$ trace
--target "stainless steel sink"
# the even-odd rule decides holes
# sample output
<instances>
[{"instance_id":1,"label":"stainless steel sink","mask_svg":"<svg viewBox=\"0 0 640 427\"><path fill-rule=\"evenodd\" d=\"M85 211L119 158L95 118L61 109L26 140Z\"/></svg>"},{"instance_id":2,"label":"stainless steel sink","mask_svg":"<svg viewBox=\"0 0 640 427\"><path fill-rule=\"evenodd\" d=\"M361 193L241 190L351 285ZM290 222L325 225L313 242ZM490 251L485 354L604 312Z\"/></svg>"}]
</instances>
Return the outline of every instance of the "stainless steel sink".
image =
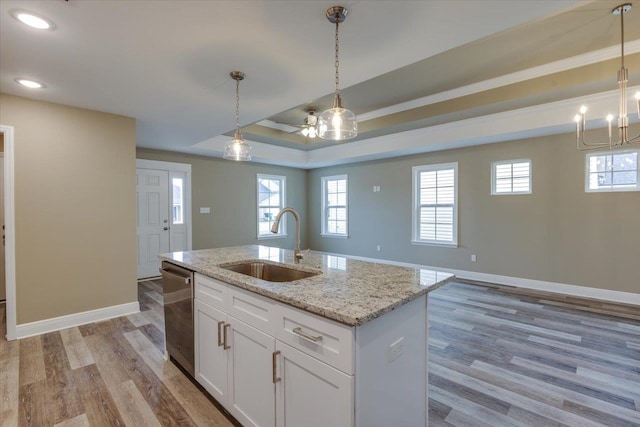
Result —
<instances>
[{"instance_id":1,"label":"stainless steel sink","mask_svg":"<svg viewBox=\"0 0 640 427\"><path fill-rule=\"evenodd\" d=\"M321 274L321 272L314 272L294 269L283 266L256 261L254 262L245 262L236 264L221 266L219 267L224 269L253 277L267 281L276 282L289 282L311 277Z\"/></svg>"}]
</instances>

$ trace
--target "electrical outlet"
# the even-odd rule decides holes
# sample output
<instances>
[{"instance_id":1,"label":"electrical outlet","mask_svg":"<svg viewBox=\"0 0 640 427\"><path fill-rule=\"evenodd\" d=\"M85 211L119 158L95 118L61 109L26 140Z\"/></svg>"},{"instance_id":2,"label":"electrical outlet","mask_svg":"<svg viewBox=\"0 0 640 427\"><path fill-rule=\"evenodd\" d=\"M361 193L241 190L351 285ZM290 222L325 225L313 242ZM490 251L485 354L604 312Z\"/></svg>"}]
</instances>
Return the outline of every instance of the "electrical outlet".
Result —
<instances>
[{"instance_id":1,"label":"electrical outlet","mask_svg":"<svg viewBox=\"0 0 640 427\"><path fill-rule=\"evenodd\" d=\"M403 354L404 350L404 337L401 337L396 341L389 346L389 355L390 361L394 361L395 360Z\"/></svg>"},{"instance_id":2,"label":"electrical outlet","mask_svg":"<svg viewBox=\"0 0 640 427\"><path fill-rule=\"evenodd\" d=\"M471 262L477 262L477 258L476 254L472 254L471 257Z\"/></svg>"},{"instance_id":3,"label":"electrical outlet","mask_svg":"<svg viewBox=\"0 0 640 427\"><path fill-rule=\"evenodd\" d=\"M376 249L379 253L381 250L381 245L377 245Z\"/></svg>"}]
</instances>

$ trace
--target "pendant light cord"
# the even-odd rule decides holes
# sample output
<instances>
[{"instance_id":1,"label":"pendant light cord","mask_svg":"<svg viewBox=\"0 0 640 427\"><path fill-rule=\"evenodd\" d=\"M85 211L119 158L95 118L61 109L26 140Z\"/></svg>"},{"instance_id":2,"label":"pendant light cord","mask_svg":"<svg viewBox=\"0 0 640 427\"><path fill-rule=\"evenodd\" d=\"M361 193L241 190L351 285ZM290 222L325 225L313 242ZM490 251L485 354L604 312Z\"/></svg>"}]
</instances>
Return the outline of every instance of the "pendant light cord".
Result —
<instances>
[{"instance_id":1,"label":"pendant light cord","mask_svg":"<svg viewBox=\"0 0 640 427\"><path fill-rule=\"evenodd\" d=\"M239 122L239 79L236 79L236 137L240 134L239 130L240 129Z\"/></svg>"},{"instance_id":2,"label":"pendant light cord","mask_svg":"<svg viewBox=\"0 0 640 427\"><path fill-rule=\"evenodd\" d=\"M625 66L624 61L624 13L624 7L621 7L620 11L621 21L621 54L622 68L626 67Z\"/></svg>"},{"instance_id":3,"label":"pendant light cord","mask_svg":"<svg viewBox=\"0 0 640 427\"><path fill-rule=\"evenodd\" d=\"M336 13L336 19L335 42L335 93L340 95L339 82L339 15L340 14Z\"/></svg>"}]
</instances>

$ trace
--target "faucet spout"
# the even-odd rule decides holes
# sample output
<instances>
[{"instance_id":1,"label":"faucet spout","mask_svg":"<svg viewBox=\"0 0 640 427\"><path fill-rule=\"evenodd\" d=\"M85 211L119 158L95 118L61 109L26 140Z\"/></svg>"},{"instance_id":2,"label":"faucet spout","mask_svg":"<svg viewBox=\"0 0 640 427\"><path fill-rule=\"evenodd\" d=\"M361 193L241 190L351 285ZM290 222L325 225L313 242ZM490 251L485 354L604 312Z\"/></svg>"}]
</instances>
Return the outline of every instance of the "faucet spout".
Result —
<instances>
[{"instance_id":1,"label":"faucet spout","mask_svg":"<svg viewBox=\"0 0 640 427\"><path fill-rule=\"evenodd\" d=\"M300 260L304 258L300 248L300 219L299 215L292 207L286 207L279 211L275 218L274 222L271 228L271 233L278 233L278 230L282 216L287 212L291 213L294 217L296 223L295 232L294 264L299 264Z\"/></svg>"}]
</instances>

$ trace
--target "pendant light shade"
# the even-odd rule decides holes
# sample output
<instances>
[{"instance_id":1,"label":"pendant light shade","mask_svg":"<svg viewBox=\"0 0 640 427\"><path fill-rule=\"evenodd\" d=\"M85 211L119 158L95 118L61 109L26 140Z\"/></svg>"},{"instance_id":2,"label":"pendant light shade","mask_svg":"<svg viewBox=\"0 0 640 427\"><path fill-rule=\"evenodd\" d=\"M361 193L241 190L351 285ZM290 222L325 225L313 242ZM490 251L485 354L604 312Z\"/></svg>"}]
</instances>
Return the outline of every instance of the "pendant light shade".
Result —
<instances>
[{"instance_id":1,"label":"pendant light shade","mask_svg":"<svg viewBox=\"0 0 640 427\"><path fill-rule=\"evenodd\" d=\"M333 106L320 115L318 121L318 133L320 138L339 141L353 138L357 136L357 122L356 115L351 111L343 107L339 86L339 24L345 20L348 10L341 6L333 6L327 10L326 15L328 20L336 25L335 38L335 92Z\"/></svg>"},{"instance_id":2,"label":"pendant light shade","mask_svg":"<svg viewBox=\"0 0 640 427\"><path fill-rule=\"evenodd\" d=\"M228 160L243 161L251 161L251 146L244 141L239 133L236 133L233 139L226 144L225 147L223 158Z\"/></svg>"},{"instance_id":3,"label":"pendant light shade","mask_svg":"<svg viewBox=\"0 0 640 427\"><path fill-rule=\"evenodd\" d=\"M334 100L334 106L321 114L319 118L319 136L324 139L339 141L354 138L357 134L357 124L356 115L351 111L342 107L341 102L340 94L336 94Z\"/></svg>"},{"instance_id":4,"label":"pendant light shade","mask_svg":"<svg viewBox=\"0 0 640 427\"><path fill-rule=\"evenodd\" d=\"M223 156L224 159L239 161L251 161L251 146L244 141L240 132L239 121L239 82L244 79L245 75L243 72L237 71L232 71L230 74L231 78L236 81L236 127L233 139L226 144Z\"/></svg>"}]
</instances>

